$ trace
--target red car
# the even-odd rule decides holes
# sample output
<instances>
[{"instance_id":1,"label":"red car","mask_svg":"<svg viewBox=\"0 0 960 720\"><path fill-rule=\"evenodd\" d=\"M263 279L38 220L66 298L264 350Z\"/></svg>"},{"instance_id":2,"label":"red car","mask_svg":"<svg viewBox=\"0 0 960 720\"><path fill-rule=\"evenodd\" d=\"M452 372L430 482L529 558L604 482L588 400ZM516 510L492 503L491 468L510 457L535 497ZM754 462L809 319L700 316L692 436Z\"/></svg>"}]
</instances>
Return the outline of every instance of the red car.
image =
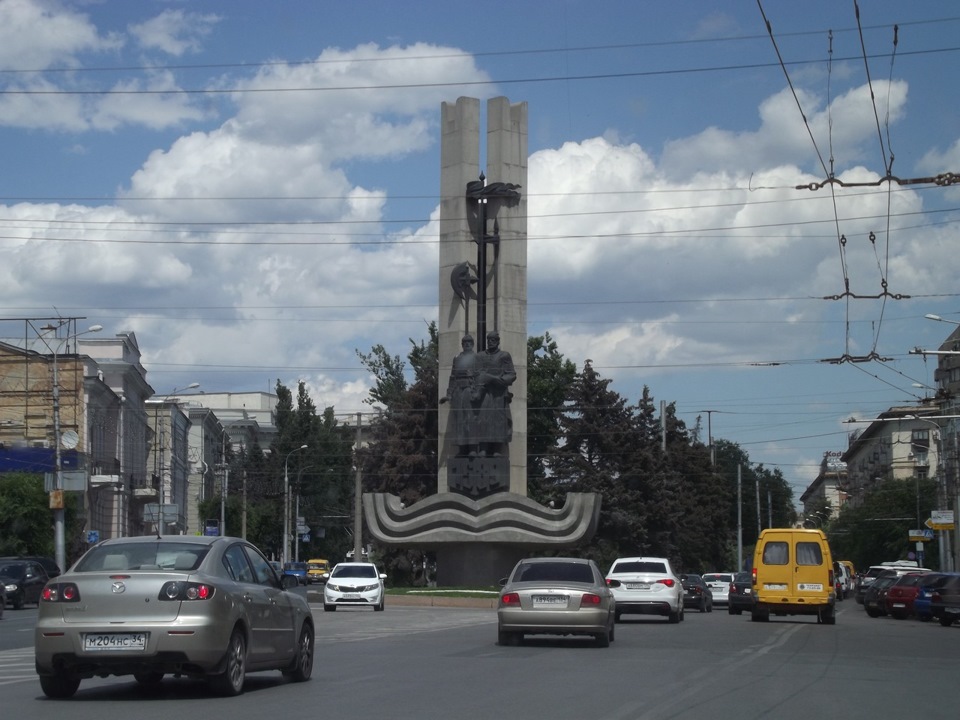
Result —
<instances>
[{"instance_id":1,"label":"red car","mask_svg":"<svg viewBox=\"0 0 960 720\"><path fill-rule=\"evenodd\" d=\"M886 612L895 619L904 619L914 613L914 601L917 596L921 582L926 573L914 572L916 573L907 573L898 578L894 584L889 587L884 600Z\"/></svg>"}]
</instances>

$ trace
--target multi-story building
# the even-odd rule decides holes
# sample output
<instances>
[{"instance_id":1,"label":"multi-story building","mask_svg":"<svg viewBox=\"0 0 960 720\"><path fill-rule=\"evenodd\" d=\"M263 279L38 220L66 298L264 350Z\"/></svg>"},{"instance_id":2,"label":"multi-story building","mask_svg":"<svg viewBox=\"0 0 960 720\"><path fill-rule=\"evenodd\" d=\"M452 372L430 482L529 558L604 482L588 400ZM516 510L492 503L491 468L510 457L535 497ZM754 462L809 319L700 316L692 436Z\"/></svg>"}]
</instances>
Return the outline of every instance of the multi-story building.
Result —
<instances>
[{"instance_id":1,"label":"multi-story building","mask_svg":"<svg viewBox=\"0 0 960 720\"><path fill-rule=\"evenodd\" d=\"M844 453L840 451L829 451L824 453L818 475L802 494L800 499L805 513L829 507L831 518L836 518L848 497L848 480L846 463L841 459Z\"/></svg>"}]
</instances>

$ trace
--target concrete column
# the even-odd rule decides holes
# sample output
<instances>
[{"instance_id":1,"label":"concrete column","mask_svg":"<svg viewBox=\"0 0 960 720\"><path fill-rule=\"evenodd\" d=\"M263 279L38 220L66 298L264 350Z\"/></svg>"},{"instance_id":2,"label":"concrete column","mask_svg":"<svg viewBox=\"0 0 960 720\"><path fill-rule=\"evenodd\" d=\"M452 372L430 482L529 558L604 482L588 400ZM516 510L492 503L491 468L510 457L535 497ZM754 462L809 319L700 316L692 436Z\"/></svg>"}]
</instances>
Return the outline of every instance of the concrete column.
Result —
<instances>
[{"instance_id":1,"label":"concrete column","mask_svg":"<svg viewBox=\"0 0 960 720\"><path fill-rule=\"evenodd\" d=\"M527 410L527 326L526 315L527 293L527 103L510 104L507 98L500 97L488 100L487 167L479 167L480 102L472 98L459 98L455 105L442 104L439 308L439 393L442 398L446 393L453 360L460 351L460 341L467 330L476 337L477 307L471 302L468 328L466 309L451 287L451 272L462 262L477 263L477 247L467 222L466 186L483 172L489 182L508 182L520 185L521 201L514 207L501 206L498 216L501 241L496 271L489 274L487 328L500 331L502 348L512 355L518 378L511 388L512 399L513 438L510 444L510 491L526 496ZM455 449L446 434L450 406L442 403L439 407L439 457L438 492L448 492L446 460ZM492 267L494 253L490 252L488 269ZM477 348L481 347L481 338L476 338ZM492 233L492 218L487 229Z\"/></svg>"}]
</instances>

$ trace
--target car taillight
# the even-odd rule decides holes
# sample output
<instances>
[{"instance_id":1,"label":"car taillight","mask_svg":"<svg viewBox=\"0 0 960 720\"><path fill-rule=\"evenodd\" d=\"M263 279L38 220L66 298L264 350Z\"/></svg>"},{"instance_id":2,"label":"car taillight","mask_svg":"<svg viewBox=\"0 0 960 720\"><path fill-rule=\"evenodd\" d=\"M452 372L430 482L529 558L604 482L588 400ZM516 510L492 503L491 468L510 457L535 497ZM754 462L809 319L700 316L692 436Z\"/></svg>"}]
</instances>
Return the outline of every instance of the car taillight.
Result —
<instances>
[{"instance_id":1,"label":"car taillight","mask_svg":"<svg viewBox=\"0 0 960 720\"><path fill-rule=\"evenodd\" d=\"M80 602L80 595L77 586L73 583L51 583L44 587L41 596L41 602Z\"/></svg>"},{"instance_id":2,"label":"car taillight","mask_svg":"<svg viewBox=\"0 0 960 720\"><path fill-rule=\"evenodd\" d=\"M675 581L673 579L669 578L665 578L657 581L658 582L667 586L668 587L672 587L675 585Z\"/></svg>"},{"instance_id":3,"label":"car taillight","mask_svg":"<svg viewBox=\"0 0 960 720\"><path fill-rule=\"evenodd\" d=\"M756 568L752 568L751 575L751 584L754 586L758 585L757 584L757 570Z\"/></svg>"},{"instance_id":4,"label":"car taillight","mask_svg":"<svg viewBox=\"0 0 960 720\"><path fill-rule=\"evenodd\" d=\"M598 605L601 603L601 599L598 595L591 593L585 593L581 599L581 606L594 605Z\"/></svg>"},{"instance_id":5,"label":"car taillight","mask_svg":"<svg viewBox=\"0 0 960 720\"><path fill-rule=\"evenodd\" d=\"M209 584L177 581L171 581L164 584L159 595L159 600L166 601L182 601L205 600L211 599L215 594L215 588Z\"/></svg>"},{"instance_id":6,"label":"car taillight","mask_svg":"<svg viewBox=\"0 0 960 720\"><path fill-rule=\"evenodd\" d=\"M512 593L507 593L501 596L501 605L520 605L520 598L519 594L515 592L510 592Z\"/></svg>"}]
</instances>

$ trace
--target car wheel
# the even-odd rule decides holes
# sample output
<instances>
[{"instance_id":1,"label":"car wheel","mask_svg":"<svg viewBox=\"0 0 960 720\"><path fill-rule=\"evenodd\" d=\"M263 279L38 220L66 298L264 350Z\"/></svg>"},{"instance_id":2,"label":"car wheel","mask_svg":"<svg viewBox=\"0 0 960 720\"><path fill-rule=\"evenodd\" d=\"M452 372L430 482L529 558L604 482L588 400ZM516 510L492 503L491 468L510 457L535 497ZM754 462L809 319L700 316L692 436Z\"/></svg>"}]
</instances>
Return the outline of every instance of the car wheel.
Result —
<instances>
[{"instance_id":1,"label":"car wheel","mask_svg":"<svg viewBox=\"0 0 960 720\"><path fill-rule=\"evenodd\" d=\"M22 595L21 595L14 598L11 602L13 610L21 610L24 606L24 599Z\"/></svg>"},{"instance_id":2,"label":"car wheel","mask_svg":"<svg viewBox=\"0 0 960 720\"><path fill-rule=\"evenodd\" d=\"M874 618L878 617L880 614L878 610L868 607L866 607L866 612L869 617Z\"/></svg>"},{"instance_id":3,"label":"car wheel","mask_svg":"<svg viewBox=\"0 0 960 720\"><path fill-rule=\"evenodd\" d=\"M383 611L385 606L384 604L385 600L382 596L380 602L376 605L374 606L374 610L377 611Z\"/></svg>"},{"instance_id":4,"label":"car wheel","mask_svg":"<svg viewBox=\"0 0 960 720\"><path fill-rule=\"evenodd\" d=\"M833 606L819 609L817 616L819 623L830 625L835 625L836 621L836 617Z\"/></svg>"},{"instance_id":5,"label":"car wheel","mask_svg":"<svg viewBox=\"0 0 960 720\"><path fill-rule=\"evenodd\" d=\"M712 601L710 601L707 606L707 611L708 613L712 613L713 609L713 605Z\"/></svg>"},{"instance_id":6,"label":"car wheel","mask_svg":"<svg viewBox=\"0 0 960 720\"><path fill-rule=\"evenodd\" d=\"M610 639L609 630L601 633L597 633L594 637L595 645L600 648L608 648L610 645Z\"/></svg>"},{"instance_id":7,"label":"car wheel","mask_svg":"<svg viewBox=\"0 0 960 720\"><path fill-rule=\"evenodd\" d=\"M668 623L675 624L680 622L682 618L682 614L679 610L677 611L670 611L668 617Z\"/></svg>"},{"instance_id":8,"label":"car wheel","mask_svg":"<svg viewBox=\"0 0 960 720\"><path fill-rule=\"evenodd\" d=\"M702 598L700 604L698 608L699 612L703 613L707 611L707 607L706 598Z\"/></svg>"},{"instance_id":9,"label":"car wheel","mask_svg":"<svg viewBox=\"0 0 960 720\"><path fill-rule=\"evenodd\" d=\"M134 678L138 684L146 686L154 686L159 684L165 675L161 672L153 671L146 671L142 672L134 672Z\"/></svg>"},{"instance_id":10,"label":"car wheel","mask_svg":"<svg viewBox=\"0 0 960 720\"><path fill-rule=\"evenodd\" d=\"M951 616L947 615L942 615L939 619L940 624L944 627L948 627L953 624L953 620Z\"/></svg>"},{"instance_id":11,"label":"car wheel","mask_svg":"<svg viewBox=\"0 0 960 720\"><path fill-rule=\"evenodd\" d=\"M213 687L217 692L225 696L238 696L242 691L245 679L246 659L246 643L244 635L239 629L235 629L230 639L227 650L224 673L212 676L210 680Z\"/></svg>"},{"instance_id":12,"label":"car wheel","mask_svg":"<svg viewBox=\"0 0 960 720\"><path fill-rule=\"evenodd\" d=\"M617 610L616 612L615 610L615 623L620 623L621 621L622 615L621 611Z\"/></svg>"},{"instance_id":13,"label":"car wheel","mask_svg":"<svg viewBox=\"0 0 960 720\"><path fill-rule=\"evenodd\" d=\"M282 674L296 682L303 682L309 680L312 674L314 655L314 632L312 626L305 622L301 630L297 646L293 667Z\"/></svg>"},{"instance_id":14,"label":"car wheel","mask_svg":"<svg viewBox=\"0 0 960 720\"><path fill-rule=\"evenodd\" d=\"M615 641L615 629L616 623L611 621L609 628L608 627L609 640L611 643Z\"/></svg>"},{"instance_id":15,"label":"car wheel","mask_svg":"<svg viewBox=\"0 0 960 720\"><path fill-rule=\"evenodd\" d=\"M769 622L769 611L761 610L753 610L751 614L751 620L754 622Z\"/></svg>"},{"instance_id":16,"label":"car wheel","mask_svg":"<svg viewBox=\"0 0 960 720\"><path fill-rule=\"evenodd\" d=\"M73 696L78 688L80 683L80 679L71 675L63 674L57 674L55 675L41 675L39 678L42 690L47 697L55 699L65 699Z\"/></svg>"},{"instance_id":17,"label":"car wheel","mask_svg":"<svg viewBox=\"0 0 960 720\"><path fill-rule=\"evenodd\" d=\"M323 608L325 612L329 612L336 611L336 605L330 604L324 604Z\"/></svg>"}]
</instances>

